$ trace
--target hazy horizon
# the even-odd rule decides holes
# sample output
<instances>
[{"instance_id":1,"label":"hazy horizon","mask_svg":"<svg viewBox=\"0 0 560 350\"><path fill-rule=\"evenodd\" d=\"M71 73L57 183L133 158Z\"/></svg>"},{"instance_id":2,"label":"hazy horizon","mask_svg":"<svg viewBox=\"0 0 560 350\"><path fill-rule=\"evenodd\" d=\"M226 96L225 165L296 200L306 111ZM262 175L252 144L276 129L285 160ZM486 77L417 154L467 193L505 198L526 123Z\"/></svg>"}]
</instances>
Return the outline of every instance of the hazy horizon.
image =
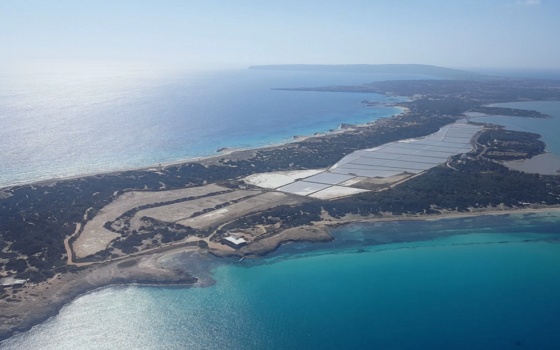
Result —
<instances>
[{"instance_id":1,"label":"hazy horizon","mask_svg":"<svg viewBox=\"0 0 560 350\"><path fill-rule=\"evenodd\" d=\"M73 2L65 0L47 3L35 0L4 0L0 17L0 34L3 38L2 62L135 62L144 66L188 69L245 68L252 65L271 64L424 64L467 70L488 69L525 69L560 70L560 47L554 44L554 34L560 32L557 16L560 12L560 3L546 0L437 1L401 1L397 3L352 0L344 3L311 1L301 2L290 0L279 3L242 0L234 3L225 3L214 0L181 2L177 0L151 1L136 1L124 0L117 3L104 0Z\"/></svg>"}]
</instances>

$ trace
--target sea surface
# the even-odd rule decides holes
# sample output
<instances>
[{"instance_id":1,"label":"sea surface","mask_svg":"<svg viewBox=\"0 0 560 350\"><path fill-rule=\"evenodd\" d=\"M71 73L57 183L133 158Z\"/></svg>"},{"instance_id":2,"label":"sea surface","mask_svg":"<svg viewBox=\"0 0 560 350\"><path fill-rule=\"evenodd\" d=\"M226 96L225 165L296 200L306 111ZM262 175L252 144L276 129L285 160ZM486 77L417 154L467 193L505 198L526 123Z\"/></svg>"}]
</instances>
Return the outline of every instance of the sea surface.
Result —
<instances>
[{"instance_id":1,"label":"sea surface","mask_svg":"<svg viewBox=\"0 0 560 350\"><path fill-rule=\"evenodd\" d=\"M58 315L28 331L0 343L0 349L18 350L179 349L493 349L560 349L560 298L560 213L537 213L453 219L351 225L334 230L335 241L327 244L289 244L263 259L236 261L217 259L197 260L179 255L160 262L171 267L186 269L214 283L206 288L128 287L106 288L81 297L64 307ZM287 141L294 135L306 135L335 128L342 123L363 123L400 112L396 108L364 107L360 100L388 101L386 97L373 94L356 94L276 91L269 88L360 84L378 80L419 78L403 76L370 76L359 74L249 71L148 71L141 69L99 67L89 70L72 66L0 72L0 187L10 184L134 167L213 154L218 147L255 147ZM477 118L513 129L540 133L549 151L560 155L560 102L527 102L498 105L506 107L534 109L556 118L540 119L497 117Z\"/></svg>"},{"instance_id":2,"label":"sea surface","mask_svg":"<svg viewBox=\"0 0 560 350\"><path fill-rule=\"evenodd\" d=\"M60 314L26 332L0 343L0 348L8 350L41 349L49 350L156 349L260 349L489 349L560 349L560 278L560 213L541 213L493 216L418 222L401 222L351 225L333 231L336 241L326 244L293 244L284 246L267 258L236 263L211 261L212 277L217 283L207 288L124 287L103 289L81 297L64 307ZM186 262L179 256L164 263L179 265ZM389 240L399 237L397 242L379 244L384 237Z\"/></svg>"},{"instance_id":3,"label":"sea surface","mask_svg":"<svg viewBox=\"0 0 560 350\"><path fill-rule=\"evenodd\" d=\"M560 156L560 137L558 137L560 130L560 101L539 101L535 102L518 102L494 104L490 105L494 107L513 108L517 109L534 110L554 117L549 119L514 117L493 116L491 117L476 117L473 121L497 124L505 126L508 130L532 132L542 135L541 140L547 144L546 151Z\"/></svg>"},{"instance_id":4,"label":"sea surface","mask_svg":"<svg viewBox=\"0 0 560 350\"><path fill-rule=\"evenodd\" d=\"M400 99L371 94L278 91L271 88L361 84L381 80L426 78L421 76L302 72L284 72L249 70L197 71L153 70L127 67L45 64L13 68L0 73L0 187L47 179L125 169L216 154L218 147L251 148L290 141L294 135L309 135L338 128L341 123L363 123L400 113L401 109L382 106L366 107L361 100L394 102Z\"/></svg>"}]
</instances>

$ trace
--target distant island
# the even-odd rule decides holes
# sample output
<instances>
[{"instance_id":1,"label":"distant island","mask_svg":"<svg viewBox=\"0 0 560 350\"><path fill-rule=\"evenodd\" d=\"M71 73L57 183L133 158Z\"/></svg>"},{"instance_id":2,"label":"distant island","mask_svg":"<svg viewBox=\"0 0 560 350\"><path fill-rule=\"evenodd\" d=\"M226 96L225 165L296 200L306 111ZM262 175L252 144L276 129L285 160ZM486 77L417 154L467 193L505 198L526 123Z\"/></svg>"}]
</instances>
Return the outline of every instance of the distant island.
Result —
<instances>
[{"instance_id":1,"label":"distant island","mask_svg":"<svg viewBox=\"0 0 560 350\"><path fill-rule=\"evenodd\" d=\"M206 286L206 282L186 271L170 270L158 265L158 259L174 253L193 252L240 260L264 256L286 243L299 242L321 243L332 240L329 228L354 222L436 219L453 216L485 215L518 211L529 213L541 210L558 210L560 206L560 177L532 171L521 172L508 167L509 162L526 160L544 154L546 146L536 134L510 131L498 126L469 121L468 113L503 114L527 118L546 118L550 116L534 111L489 107L493 103L534 100L541 101L560 100L560 82L549 81L497 79L433 66L404 65L401 71L448 75L442 80L384 81L344 87L293 87L292 91L316 91L373 92L390 96L408 97L408 101L386 103L402 109L400 114L363 125L349 125L326 134L306 137L281 145L245 150L230 150L212 157L125 171L64 180L55 180L0 189L0 339L25 330L57 313L64 304L91 290L110 285L127 283ZM250 67L256 69L316 67L311 69L371 69L363 66L290 66ZM416 235L409 240L424 240L429 236ZM419 146L422 154L405 150ZM387 236L384 241L370 244L382 244L396 238ZM446 136L437 138L433 135L442 130ZM384 65L384 69L393 69L394 65Z\"/></svg>"},{"instance_id":2,"label":"distant island","mask_svg":"<svg viewBox=\"0 0 560 350\"><path fill-rule=\"evenodd\" d=\"M472 80L495 79L495 77L480 74L472 72L429 65L415 64L379 64L375 65L367 64L335 65L292 64L287 65L272 65L252 66L248 69L257 70L288 71L336 72L357 73L382 74L387 74L420 75L429 76L437 78L463 80Z\"/></svg>"}]
</instances>

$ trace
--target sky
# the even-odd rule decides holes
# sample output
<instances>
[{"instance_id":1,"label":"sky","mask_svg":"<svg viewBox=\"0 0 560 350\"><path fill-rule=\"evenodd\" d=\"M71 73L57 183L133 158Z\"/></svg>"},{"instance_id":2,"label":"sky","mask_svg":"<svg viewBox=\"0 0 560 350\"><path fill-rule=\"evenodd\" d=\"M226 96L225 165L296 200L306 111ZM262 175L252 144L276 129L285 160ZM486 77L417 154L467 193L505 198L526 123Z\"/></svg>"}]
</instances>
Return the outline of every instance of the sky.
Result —
<instances>
[{"instance_id":1,"label":"sky","mask_svg":"<svg viewBox=\"0 0 560 350\"><path fill-rule=\"evenodd\" d=\"M251 65L300 63L315 64L360 64L408 63L429 64L453 68L560 69L560 0L346 0L342 1L320 0L202 0L52 0L0 0L0 59L13 62L58 60L125 61L146 62L151 64L187 67L242 67Z\"/></svg>"}]
</instances>

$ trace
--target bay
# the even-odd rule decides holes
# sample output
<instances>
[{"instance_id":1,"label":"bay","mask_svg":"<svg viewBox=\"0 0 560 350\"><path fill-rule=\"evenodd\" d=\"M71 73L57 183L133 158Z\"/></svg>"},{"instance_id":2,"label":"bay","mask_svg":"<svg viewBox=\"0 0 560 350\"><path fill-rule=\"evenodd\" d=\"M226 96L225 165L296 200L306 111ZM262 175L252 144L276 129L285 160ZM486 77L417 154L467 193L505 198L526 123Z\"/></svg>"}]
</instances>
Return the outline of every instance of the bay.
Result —
<instances>
[{"instance_id":1,"label":"bay","mask_svg":"<svg viewBox=\"0 0 560 350\"><path fill-rule=\"evenodd\" d=\"M284 246L269 257L240 264L221 263L212 270L216 284L206 288L125 287L104 289L84 296L67 305L59 315L23 334L15 336L0 344L2 349L207 349L420 349L554 349L560 347L560 336L556 328L560 320L560 303L557 297L560 290L560 250L558 225L560 217L559 213L538 213L452 219L351 225L332 231L336 241L326 244L293 244ZM401 240L380 245L379 238L396 236Z\"/></svg>"},{"instance_id":2,"label":"bay","mask_svg":"<svg viewBox=\"0 0 560 350\"><path fill-rule=\"evenodd\" d=\"M496 116L486 117L475 117L473 121L503 125L508 130L532 132L542 135L541 140L547 144L546 151L560 155L560 139L557 134L560 129L560 101L532 101L530 102L517 102L494 104L489 106L494 107L511 108L529 110L534 110L552 116L552 119L513 117Z\"/></svg>"}]
</instances>

